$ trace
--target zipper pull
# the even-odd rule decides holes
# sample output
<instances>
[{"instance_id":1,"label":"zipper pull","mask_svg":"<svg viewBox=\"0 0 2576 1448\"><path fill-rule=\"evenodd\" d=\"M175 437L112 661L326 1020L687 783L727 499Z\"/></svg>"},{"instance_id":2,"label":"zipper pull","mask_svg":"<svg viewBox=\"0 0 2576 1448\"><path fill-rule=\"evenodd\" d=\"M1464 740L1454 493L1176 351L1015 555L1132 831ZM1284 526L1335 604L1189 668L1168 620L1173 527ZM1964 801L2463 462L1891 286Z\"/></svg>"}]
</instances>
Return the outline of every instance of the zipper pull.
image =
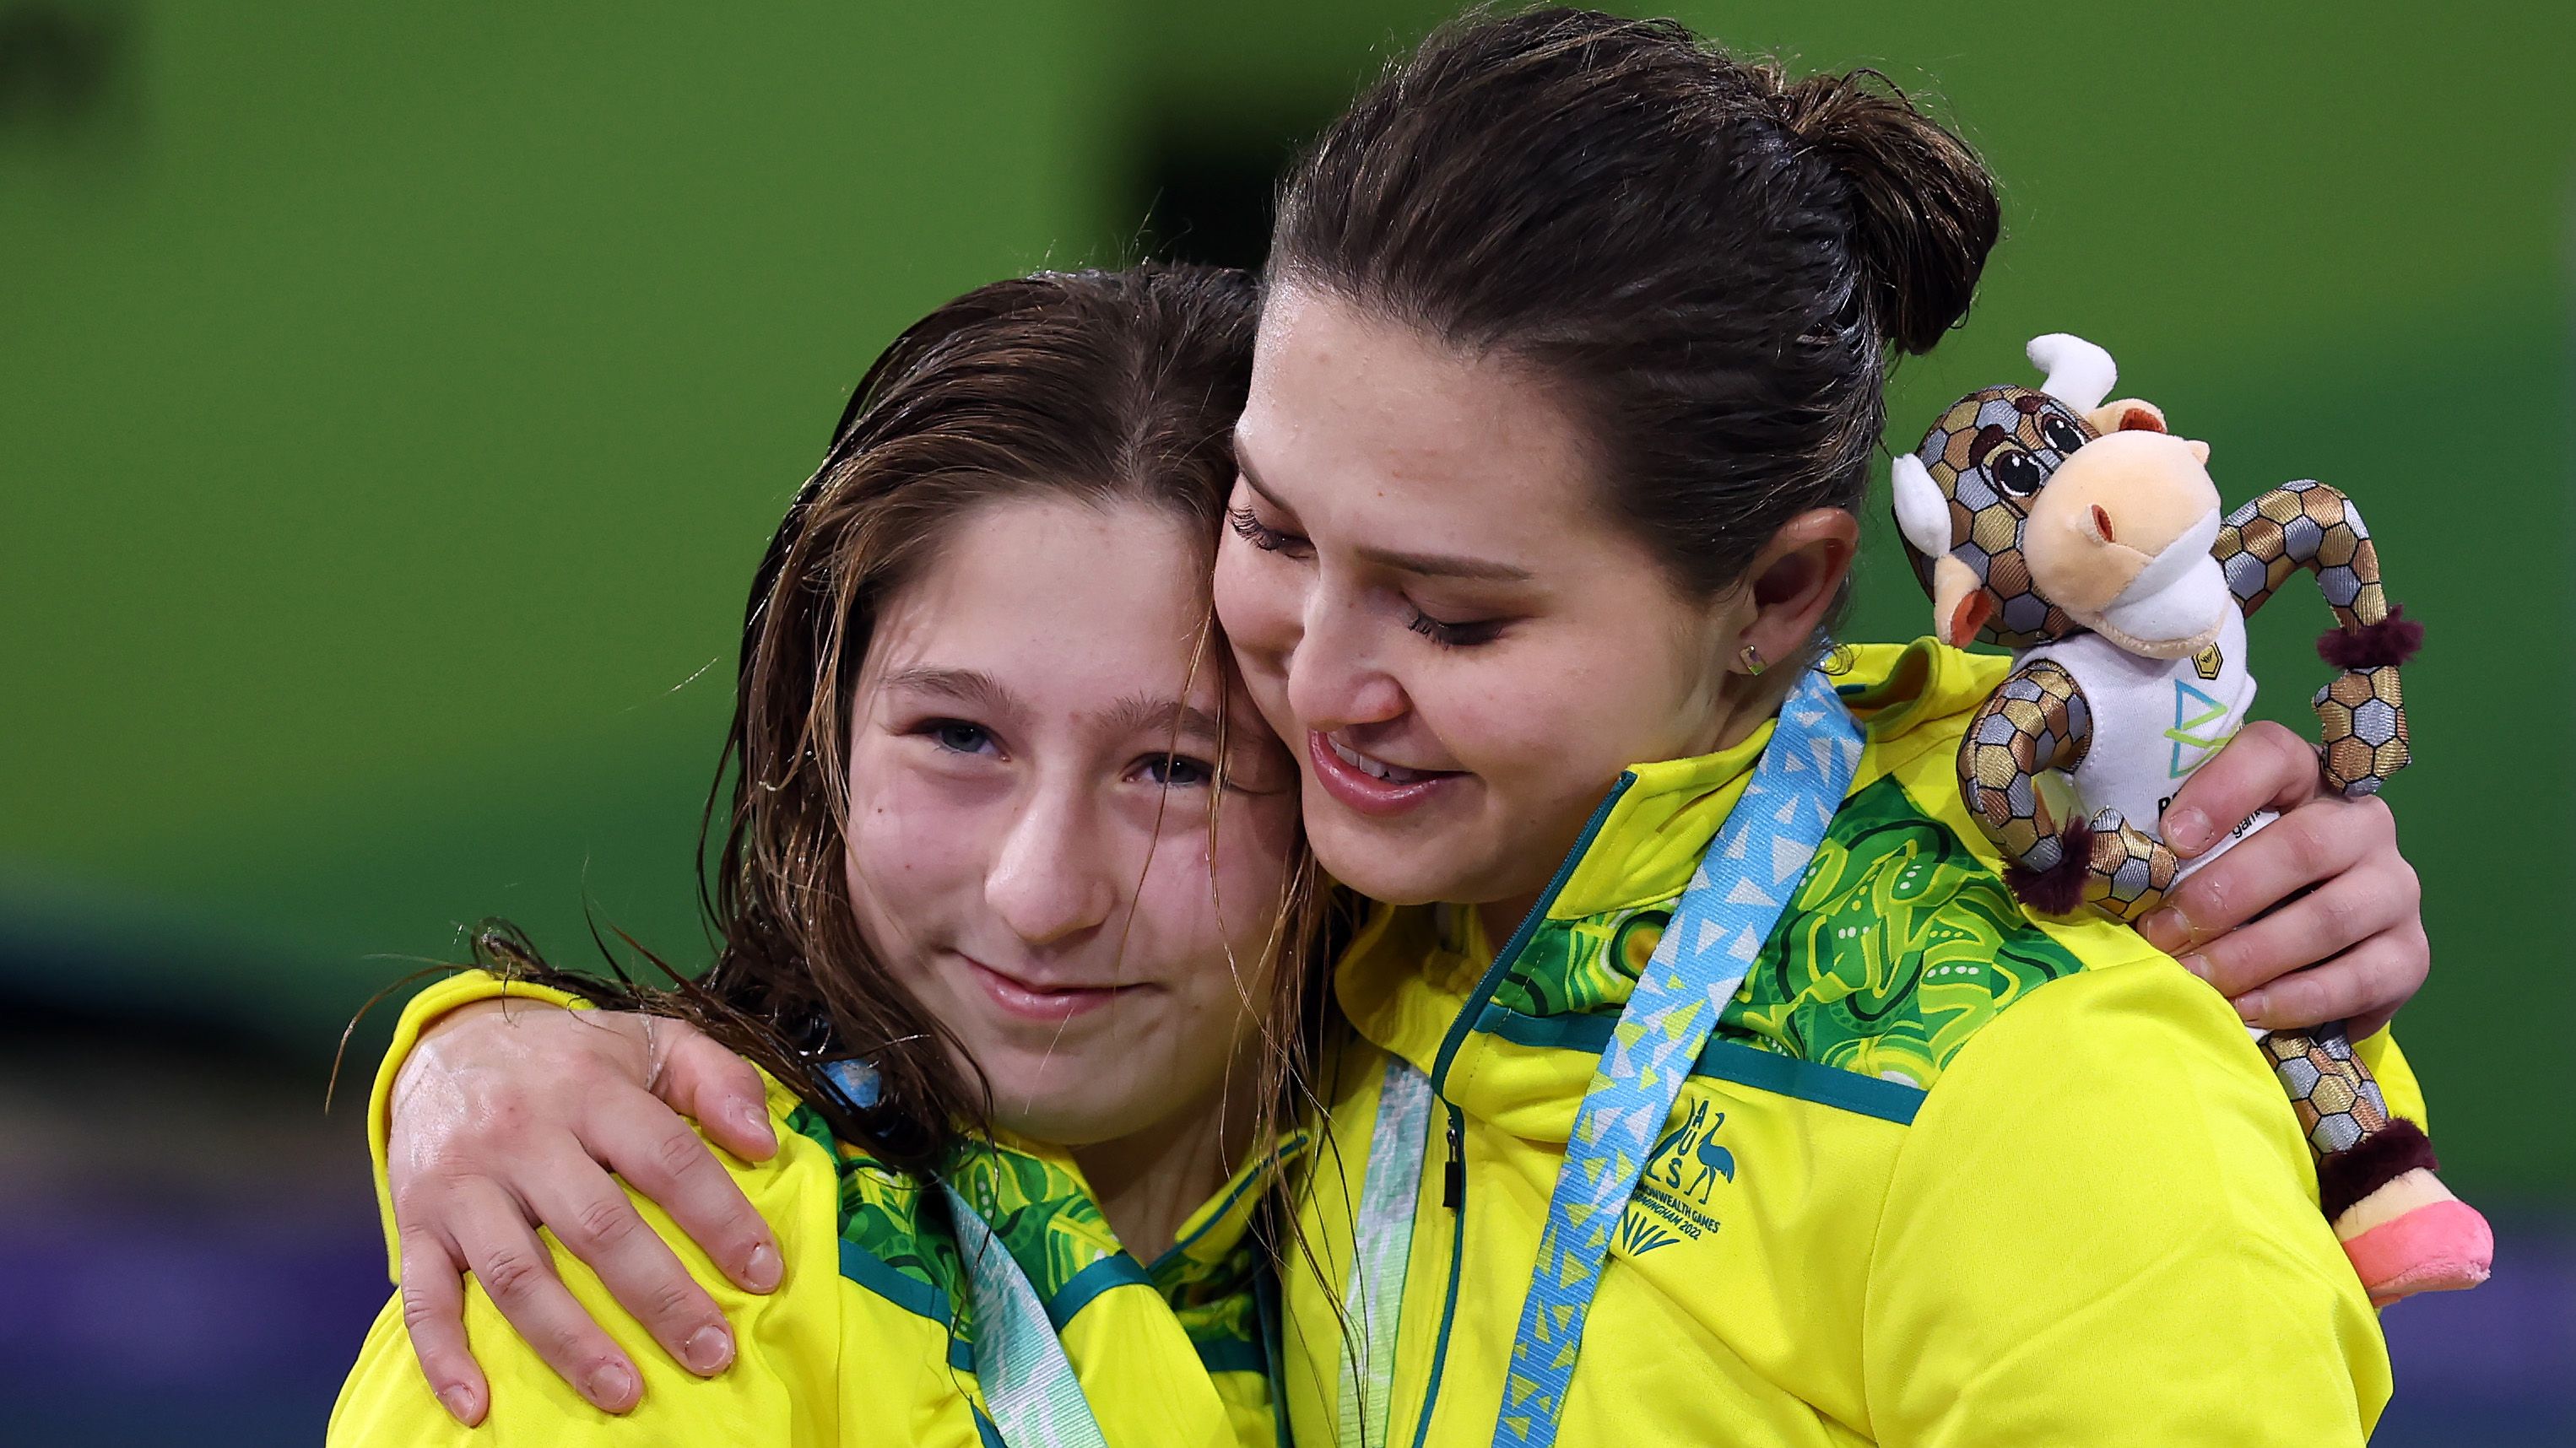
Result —
<instances>
[{"instance_id":1,"label":"zipper pull","mask_svg":"<svg viewBox=\"0 0 2576 1448\"><path fill-rule=\"evenodd\" d=\"M1462 1210L1465 1193L1464 1135L1461 1118L1453 1107L1449 1115L1446 1128L1448 1158L1444 1168L1443 1207L1453 1211Z\"/></svg>"}]
</instances>

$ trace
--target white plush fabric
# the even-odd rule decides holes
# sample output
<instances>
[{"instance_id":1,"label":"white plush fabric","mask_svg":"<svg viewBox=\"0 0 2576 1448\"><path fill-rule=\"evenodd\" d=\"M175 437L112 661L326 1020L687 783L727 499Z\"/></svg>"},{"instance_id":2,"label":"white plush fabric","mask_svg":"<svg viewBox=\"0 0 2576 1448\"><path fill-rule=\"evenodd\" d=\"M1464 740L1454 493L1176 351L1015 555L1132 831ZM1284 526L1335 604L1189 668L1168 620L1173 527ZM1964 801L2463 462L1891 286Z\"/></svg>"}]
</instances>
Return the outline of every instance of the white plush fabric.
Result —
<instances>
[{"instance_id":1,"label":"white plush fabric","mask_svg":"<svg viewBox=\"0 0 2576 1448\"><path fill-rule=\"evenodd\" d=\"M2088 704L2093 734L2083 762L2072 774L2075 796L2087 819L2108 808L2120 811L2131 825L2159 838L2158 821L2185 779L2240 730L2257 691L2245 661L2246 637L2242 614L2228 607L2215 648L2220 661L2214 678L2203 678L2193 658L2158 660L2131 654L2092 632L2038 646L2020 656L2024 661L2051 660L2073 677ZM2184 874L2203 866L2275 816L2267 810L2245 820L2228 837L2182 867Z\"/></svg>"}]
</instances>

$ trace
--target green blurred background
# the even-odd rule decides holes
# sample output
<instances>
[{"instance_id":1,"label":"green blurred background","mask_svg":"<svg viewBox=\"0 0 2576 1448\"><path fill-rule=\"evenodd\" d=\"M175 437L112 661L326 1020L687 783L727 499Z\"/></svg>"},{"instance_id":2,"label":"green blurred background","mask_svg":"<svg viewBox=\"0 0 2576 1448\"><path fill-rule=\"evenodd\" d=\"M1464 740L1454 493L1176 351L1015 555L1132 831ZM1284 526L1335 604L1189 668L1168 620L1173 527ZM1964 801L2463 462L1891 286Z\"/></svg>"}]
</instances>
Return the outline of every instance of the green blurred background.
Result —
<instances>
[{"instance_id":1,"label":"green blurred background","mask_svg":"<svg viewBox=\"0 0 2576 1448\"><path fill-rule=\"evenodd\" d=\"M320 1081L342 1023L395 976L458 955L460 923L506 913L565 960L587 953L586 911L680 960L701 960L692 842L728 707L733 637L750 568L868 359L907 321L970 285L1027 269L1174 255L1257 262L1272 171L1374 68L1451 7L1330 0L1242 7L1129 0L733 8L0 0L0 735L0 1141L0 1257L0 1290L39 1321L0 1329L0 1360L135 1356L134 1318L36 1270L189 1224L159 1314L203 1323L106 1408L20 1361L36 1431L101 1442L183 1409L308 1437L380 1292L351 1109L319 1119ZM2508 1227L2505 1279L2471 1298L2419 1307L2385 1441L2560 1441L2576 1354L2576 1129L2545 1083L2576 996L2556 909L2576 880L2555 836L2571 814L2571 194L2576 9L2195 4L2033 12L1879 0L1772 2L1667 7L1728 44L1814 68L1875 65L1958 124L2004 179L2008 231L1967 328L1899 373L1891 412L1900 443L1963 390L2025 376L2024 338L2072 329L2113 349L2124 384L2206 439L2229 502L2297 476L2333 480L2363 501L2398 595L2432 632L2409 681L2418 764L2392 788L2437 962L2400 1029L2432 1093L2448 1179ZM2302 729L2324 609L2297 586L2254 630L2269 714ZM1877 518L1854 637L1911 637L1928 611ZM246 1345L226 1305L300 1270L312 1329ZM345 1272L297 1258L292 1242L329 1242ZM2479 1440L2424 1427L2487 1412Z\"/></svg>"}]
</instances>

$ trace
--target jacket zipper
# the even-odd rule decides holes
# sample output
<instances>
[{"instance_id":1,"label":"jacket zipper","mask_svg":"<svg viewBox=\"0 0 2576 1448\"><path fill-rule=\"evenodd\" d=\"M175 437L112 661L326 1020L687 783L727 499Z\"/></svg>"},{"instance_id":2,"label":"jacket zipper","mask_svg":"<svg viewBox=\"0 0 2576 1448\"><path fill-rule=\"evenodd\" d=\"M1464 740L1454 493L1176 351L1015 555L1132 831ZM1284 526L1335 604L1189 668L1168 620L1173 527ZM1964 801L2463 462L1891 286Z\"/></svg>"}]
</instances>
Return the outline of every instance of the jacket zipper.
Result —
<instances>
[{"instance_id":1,"label":"jacket zipper","mask_svg":"<svg viewBox=\"0 0 2576 1448\"><path fill-rule=\"evenodd\" d=\"M1447 1113L1446 1138L1447 1154L1443 1178L1443 1204L1453 1215L1453 1238L1448 1280L1430 1377L1412 1445L1423 1448L1436 1411L1457 1303L1463 1260L1465 1196L1465 1140L1461 1108L1444 1100Z\"/></svg>"}]
</instances>

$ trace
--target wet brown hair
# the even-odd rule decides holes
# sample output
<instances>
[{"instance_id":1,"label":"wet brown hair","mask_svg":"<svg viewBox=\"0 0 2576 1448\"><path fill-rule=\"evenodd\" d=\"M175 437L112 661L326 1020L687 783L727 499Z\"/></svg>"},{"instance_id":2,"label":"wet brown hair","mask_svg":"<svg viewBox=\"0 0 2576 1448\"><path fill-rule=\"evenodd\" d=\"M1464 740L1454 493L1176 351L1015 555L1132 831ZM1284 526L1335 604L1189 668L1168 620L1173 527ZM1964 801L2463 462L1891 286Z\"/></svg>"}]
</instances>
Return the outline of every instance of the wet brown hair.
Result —
<instances>
[{"instance_id":1,"label":"wet brown hair","mask_svg":"<svg viewBox=\"0 0 2576 1448\"><path fill-rule=\"evenodd\" d=\"M1138 502L1186 520L1211 551L1233 473L1229 438L1246 393L1257 304L1253 282L1239 271L1150 264L1116 272L1046 273L981 287L940 308L902 334L873 364L853 395L823 463L799 493L763 557L748 601L726 757L709 800L701 857L721 826L722 844L702 898L722 945L704 979L658 988L550 971L505 928L478 935L478 958L613 1006L687 1018L788 1084L842 1134L904 1171L936 1171L957 1136L990 1116L984 1083L959 1070L957 1041L885 968L860 933L844 880L851 705L878 615L977 508L998 500L1055 496L1099 506ZM1270 999L1245 1003L1262 1022L1260 1147L1275 1148L1322 1016L1321 971L1304 968L1328 900L1302 843L1286 901L1223 902L1224 909L1278 910L1272 948L1283 954ZM855 1056L875 1067L882 1094L861 1108L824 1083L823 1065ZM1193 668L1229 669L1210 627ZM1225 790L1211 791L1210 831Z\"/></svg>"},{"instance_id":2,"label":"wet brown hair","mask_svg":"<svg viewBox=\"0 0 2576 1448\"><path fill-rule=\"evenodd\" d=\"M1869 70L1791 81L1778 66L1731 58L1676 22L1552 8L1454 21L1396 64L1313 145L1282 184L1271 262L1274 283L1313 287L1463 351L1515 359L1557 390L1588 435L1608 514L1645 541L1684 594L1700 599L1732 587L1776 529L1803 510L1862 506L1870 454L1881 436L1887 354L1929 350L1964 314L2000 223L1993 182L1969 147Z\"/></svg>"}]
</instances>

